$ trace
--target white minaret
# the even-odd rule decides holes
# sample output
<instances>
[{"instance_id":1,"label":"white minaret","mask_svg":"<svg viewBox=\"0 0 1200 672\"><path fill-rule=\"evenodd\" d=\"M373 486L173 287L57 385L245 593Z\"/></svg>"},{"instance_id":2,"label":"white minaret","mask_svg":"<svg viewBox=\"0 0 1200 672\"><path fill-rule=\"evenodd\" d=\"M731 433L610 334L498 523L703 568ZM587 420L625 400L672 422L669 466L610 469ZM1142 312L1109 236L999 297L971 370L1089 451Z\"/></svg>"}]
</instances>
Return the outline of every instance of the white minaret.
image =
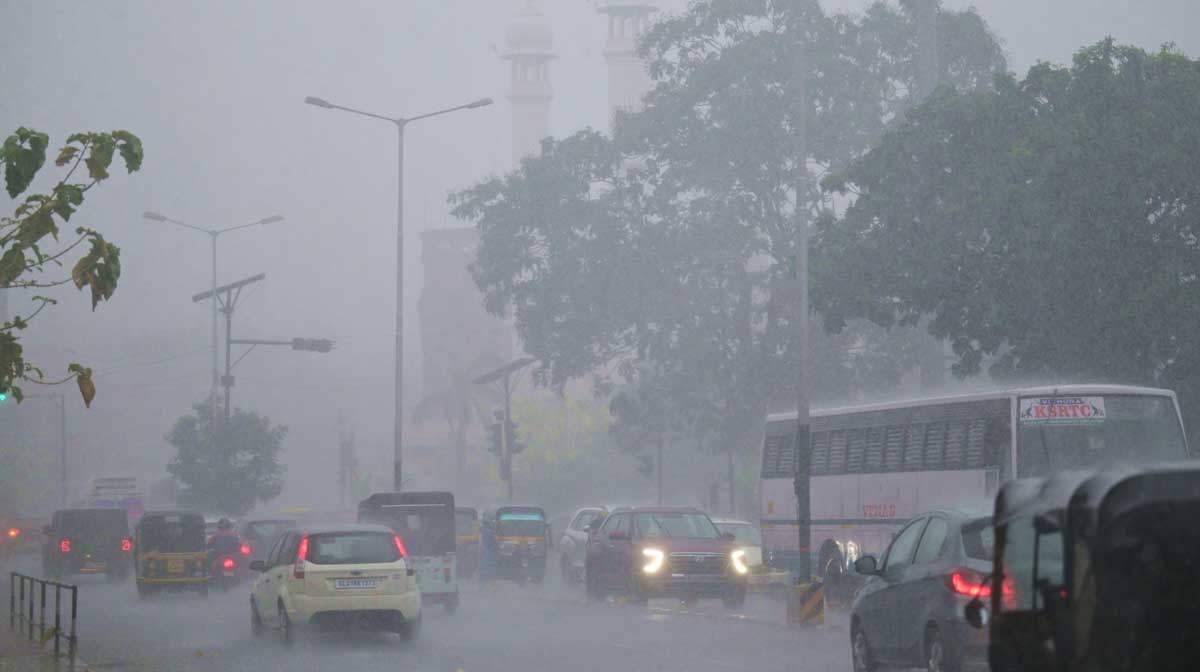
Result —
<instances>
[{"instance_id":1,"label":"white minaret","mask_svg":"<svg viewBox=\"0 0 1200 672\"><path fill-rule=\"evenodd\" d=\"M514 166L523 158L540 154L540 141L548 135L549 108L553 93L549 80L549 63L554 58L552 33L543 14L542 0L516 0L513 18L506 35L506 52L501 56L510 62L511 72L509 97L512 115L512 153Z\"/></svg>"},{"instance_id":2,"label":"white minaret","mask_svg":"<svg viewBox=\"0 0 1200 672\"><path fill-rule=\"evenodd\" d=\"M652 0L599 0L597 11L607 16L608 28L605 55L608 66L609 82L609 102L610 122L618 109L629 111L640 110L642 97L651 89L651 80L643 62L636 53L637 42L650 26L650 15L658 9Z\"/></svg>"}]
</instances>

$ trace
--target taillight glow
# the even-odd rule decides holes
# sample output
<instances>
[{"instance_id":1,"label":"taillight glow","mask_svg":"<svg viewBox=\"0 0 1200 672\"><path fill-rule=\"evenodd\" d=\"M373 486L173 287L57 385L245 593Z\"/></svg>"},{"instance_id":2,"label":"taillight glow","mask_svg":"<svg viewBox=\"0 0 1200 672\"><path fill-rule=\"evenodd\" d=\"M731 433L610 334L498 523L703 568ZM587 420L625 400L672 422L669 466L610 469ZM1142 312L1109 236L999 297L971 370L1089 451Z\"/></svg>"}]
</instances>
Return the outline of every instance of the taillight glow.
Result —
<instances>
[{"instance_id":1,"label":"taillight glow","mask_svg":"<svg viewBox=\"0 0 1200 672\"><path fill-rule=\"evenodd\" d=\"M293 574L295 579L303 579L305 575L305 564L307 556L309 541L309 537L306 535L301 538L298 549L295 561Z\"/></svg>"},{"instance_id":2,"label":"taillight glow","mask_svg":"<svg viewBox=\"0 0 1200 672\"><path fill-rule=\"evenodd\" d=\"M399 535L393 535L394 542L399 553L402 558L407 558L407 552L403 542Z\"/></svg>"},{"instance_id":3,"label":"taillight glow","mask_svg":"<svg viewBox=\"0 0 1200 672\"><path fill-rule=\"evenodd\" d=\"M71 543L69 539L62 539L59 546L60 552L65 554L71 552Z\"/></svg>"},{"instance_id":4,"label":"taillight glow","mask_svg":"<svg viewBox=\"0 0 1200 672\"><path fill-rule=\"evenodd\" d=\"M244 555L251 555L252 549L250 545L243 543L240 547L240 552Z\"/></svg>"},{"instance_id":5,"label":"taillight glow","mask_svg":"<svg viewBox=\"0 0 1200 672\"><path fill-rule=\"evenodd\" d=\"M223 559L222 565L223 569L232 569L236 566L233 558L227 557Z\"/></svg>"},{"instance_id":6,"label":"taillight glow","mask_svg":"<svg viewBox=\"0 0 1200 672\"><path fill-rule=\"evenodd\" d=\"M123 552L132 552L132 541L128 538L122 538L120 545L120 550Z\"/></svg>"},{"instance_id":7,"label":"taillight glow","mask_svg":"<svg viewBox=\"0 0 1200 672\"><path fill-rule=\"evenodd\" d=\"M7 536L10 538L14 538L18 537L20 533L20 529L16 527L7 529Z\"/></svg>"},{"instance_id":8,"label":"taillight glow","mask_svg":"<svg viewBox=\"0 0 1200 672\"><path fill-rule=\"evenodd\" d=\"M983 578L976 572L969 570L956 570L949 576L949 585L954 592L971 597L979 597L983 598L990 597L992 590L990 585L984 582Z\"/></svg>"}]
</instances>

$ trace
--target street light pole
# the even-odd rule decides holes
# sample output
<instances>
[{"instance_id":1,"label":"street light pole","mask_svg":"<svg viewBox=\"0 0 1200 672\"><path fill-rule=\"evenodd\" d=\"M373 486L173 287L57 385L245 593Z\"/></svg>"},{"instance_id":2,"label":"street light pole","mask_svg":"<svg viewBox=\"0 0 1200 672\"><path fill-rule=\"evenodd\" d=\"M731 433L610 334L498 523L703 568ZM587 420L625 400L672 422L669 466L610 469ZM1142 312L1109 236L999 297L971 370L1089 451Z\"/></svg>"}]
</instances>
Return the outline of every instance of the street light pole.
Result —
<instances>
[{"instance_id":1,"label":"street light pole","mask_svg":"<svg viewBox=\"0 0 1200 672\"><path fill-rule=\"evenodd\" d=\"M206 234L210 237L211 249L211 344L212 366L210 394L210 422L214 435L216 427L216 407L220 377L218 355L219 346L218 325L217 271L217 238L222 234L258 225L263 226L284 220L282 216L277 214L245 224L228 227L224 229L207 229L189 224L152 211L143 212L142 218L152 221L171 223Z\"/></svg>"},{"instance_id":2,"label":"street light pole","mask_svg":"<svg viewBox=\"0 0 1200 672\"><path fill-rule=\"evenodd\" d=\"M483 107L494 104L492 98L484 98L465 104L411 117L390 117L334 104L319 98L310 96L305 98L304 103L326 109L336 109L389 122L395 125L398 134L397 241L397 260L396 273L394 371L394 447L393 486L395 491L400 491L402 483L403 387L403 358L404 320L403 315L404 263L404 136L407 125L412 122L461 110Z\"/></svg>"}]
</instances>

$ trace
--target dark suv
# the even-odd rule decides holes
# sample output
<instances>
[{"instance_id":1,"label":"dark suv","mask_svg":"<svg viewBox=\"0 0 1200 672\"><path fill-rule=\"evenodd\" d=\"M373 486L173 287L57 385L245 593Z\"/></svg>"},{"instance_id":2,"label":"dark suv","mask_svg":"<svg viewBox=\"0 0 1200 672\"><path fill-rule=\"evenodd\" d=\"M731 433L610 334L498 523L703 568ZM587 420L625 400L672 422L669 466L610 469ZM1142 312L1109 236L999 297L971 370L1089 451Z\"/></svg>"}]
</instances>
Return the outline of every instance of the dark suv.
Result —
<instances>
[{"instance_id":1,"label":"dark suv","mask_svg":"<svg viewBox=\"0 0 1200 672\"><path fill-rule=\"evenodd\" d=\"M855 563L856 572L869 578L856 595L851 611L851 649L854 672L870 672L881 667L922 667L930 671L986 669L986 632L971 627L964 618L964 608L975 597L987 602L992 590L988 578L992 571L993 536L990 516L951 510L938 510L914 518L901 529L880 562L873 556L861 556Z\"/></svg>"},{"instance_id":2,"label":"dark suv","mask_svg":"<svg viewBox=\"0 0 1200 672\"><path fill-rule=\"evenodd\" d=\"M50 578L73 574L106 574L110 579L118 580L128 577L132 569L132 546L126 511L118 508L100 508L96 509L67 509L54 512L51 523L44 528L45 538L42 549L42 569Z\"/></svg>"},{"instance_id":3,"label":"dark suv","mask_svg":"<svg viewBox=\"0 0 1200 672\"><path fill-rule=\"evenodd\" d=\"M669 507L633 507L614 510L588 541L585 562L585 579L589 597L597 600L609 595L621 595L641 604L651 597L676 597L688 602L703 597L719 597L730 607L740 606L745 600L748 570L744 557L731 536L721 534L706 514L696 509Z\"/></svg>"}]
</instances>

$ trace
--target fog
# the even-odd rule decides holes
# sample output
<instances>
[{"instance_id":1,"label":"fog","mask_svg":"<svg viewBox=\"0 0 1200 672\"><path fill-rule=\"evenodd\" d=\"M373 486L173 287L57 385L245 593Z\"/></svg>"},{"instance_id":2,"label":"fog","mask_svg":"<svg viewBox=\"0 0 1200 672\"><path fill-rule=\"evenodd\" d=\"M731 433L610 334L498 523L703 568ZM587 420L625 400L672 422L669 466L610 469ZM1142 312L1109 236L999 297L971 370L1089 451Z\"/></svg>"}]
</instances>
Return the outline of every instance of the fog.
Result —
<instances>
[{"instance_id":1,"label":"fog","mask_svg":"<svg viewBox=\"0 0 1200 672\"><path fill-rule=\"evenodd\" d=\"M8 0L0 6L0 43L3 47L0 129L28 126L50 133L53 147L71 131L129 129L145 141L146 165L135 176L117 175L90 196L76 222L97 228L122 248L123 275L117 295L91 314L84 294L56 291L62 305L42 316L23 338L29 355L53 376L74 360L94 367L99 396L89 411L68 391L69 450L73 485L95 473L161 473L173 452L163 439L173 421L207 393L209 381L209 311L189 298L209 286L209 242L203 235L139 217L147 209L202 227L223 228L282 213L285 222L224 235L219 242L219 282L265 272L267 279L244 294L235 317L236 338L324 337L337 341L330 355L261 347L239 364L233 404L258 411L291 428L284 450L288 483L278 504L333 504L337 418L342 414L357 434L360 459L366 465L386 464L391 445L395 183L395 136L386 124L302 104L308 95L387 115L411 115L491 96L498 105L415 124L407 135L406 402L413 403L422 392L417 306L421 280L419 231L459 225L447 215L446 193L511 168L506 63L496 55L510 14L508 3L495 0L407 0L403 2L75 2ZM974 5L1002 40L1012 69L1019 73L1038 60L1067 62L1075 49L1107 35L1148 48L1172 41L1190 55L1200 54L1200 6L1191 0L983 0L975 3L947 0L952 9ZM556 43L550 128L554 136L608 124L603 21L584 0L552 0L545 3ZM825 2L827 10L862 8L864 1Z\"/></svg>"}]
</instances>

